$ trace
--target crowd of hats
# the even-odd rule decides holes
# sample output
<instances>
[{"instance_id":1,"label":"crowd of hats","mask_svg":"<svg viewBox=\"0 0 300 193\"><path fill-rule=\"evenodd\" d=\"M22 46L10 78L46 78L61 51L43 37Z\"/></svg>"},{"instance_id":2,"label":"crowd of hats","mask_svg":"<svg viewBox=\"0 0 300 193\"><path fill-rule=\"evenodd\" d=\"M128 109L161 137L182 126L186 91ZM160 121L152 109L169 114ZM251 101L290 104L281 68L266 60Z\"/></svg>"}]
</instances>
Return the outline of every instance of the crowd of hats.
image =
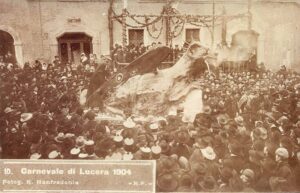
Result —
<instances>
[{"instance_id":1,"label":"crowd of hats","mask_svg":"<svg viewBox=\"0 0 300 193\"><path fill-rule=\"evenodd\" d=\"M65 72L56 71L54 66L54 70L44 71L32 68L26 69L1 70L1 137L1 158L28 159L88 159L111 160L156 160L157 166L156 186L157 191L170 192L214 191L218 192L261 191L265 192L276 191L299 191L300 167L300 75L296 73L282 72L275 73L269 72L252 74L248 73L232 73L228 74L220 73L218 77L205 76L200 79L203 87L204 108L202 113L197 114L194 123L183 123L180 110L161 117L154 115L144 119L136 115L128 115L120 125L107 121L96 121L97 114L100 109L82 109L78 102L76 91L86 84L86 76L75 72L70 76Z\"/></svg>"}]
</instances>

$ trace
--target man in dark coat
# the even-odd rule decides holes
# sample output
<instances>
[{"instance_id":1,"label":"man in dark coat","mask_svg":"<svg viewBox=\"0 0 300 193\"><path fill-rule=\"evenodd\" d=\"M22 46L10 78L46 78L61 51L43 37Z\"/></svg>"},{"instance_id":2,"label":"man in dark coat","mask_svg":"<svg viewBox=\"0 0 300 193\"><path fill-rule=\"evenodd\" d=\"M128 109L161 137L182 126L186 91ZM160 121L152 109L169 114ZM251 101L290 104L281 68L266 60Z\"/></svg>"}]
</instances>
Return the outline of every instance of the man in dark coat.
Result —
<instances>
[{"instance_id":1,"label":"man in dark coat","mask_svg":"<svg viewBox=\"0 0 300 193\"><path fill-rule=\"evenodd\" d=\"M243 168L245 164L244 158L242 156L242 151L241 146L243 145L236 143L238 142L234 142L230 144L229 144L228 148L230 153L223 161L223 163L224 167L228 167L235 170L238 174Z\"/></svg>"},{"instance_id":2,"label":"man in dark coat","mask_svg":"<svg viewBox=\"0 0 300 193\"><path fill-rule=\"evenodd\" d=\"M101 85L105 82L109 75L109 73L106 69L106 65L109 65L105 63L101 63L103 64L99 64L98 68L97 68L95 73L92 75L89 86L88 87L87 98L89 98ZM88 100L88 105L90 106L99 105L101 108L102 104L101 99L98 98L97 95L92 99Z\"/></svg>"}]
</instances>

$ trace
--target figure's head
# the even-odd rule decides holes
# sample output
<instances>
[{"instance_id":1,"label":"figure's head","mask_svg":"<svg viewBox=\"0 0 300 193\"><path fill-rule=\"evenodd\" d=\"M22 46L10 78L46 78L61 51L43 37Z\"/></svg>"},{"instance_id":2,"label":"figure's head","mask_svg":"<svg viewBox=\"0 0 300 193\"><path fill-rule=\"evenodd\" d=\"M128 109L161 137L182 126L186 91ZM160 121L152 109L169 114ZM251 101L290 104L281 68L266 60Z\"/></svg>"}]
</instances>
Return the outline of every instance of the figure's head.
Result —
<instances>
[{"instance_id":1,"label":"figure's head","mask_svg":"<svg viewBox=\"0 0 300 193\"><path fill-rule=\"evenodd\" d=\"M199 58L207 54L208 50L209 49L205 46L200 44L201 43L195 42L193 43L191 43L187 51L187 54L190 58L195 59Z\"/></svg>"}]
</instances>

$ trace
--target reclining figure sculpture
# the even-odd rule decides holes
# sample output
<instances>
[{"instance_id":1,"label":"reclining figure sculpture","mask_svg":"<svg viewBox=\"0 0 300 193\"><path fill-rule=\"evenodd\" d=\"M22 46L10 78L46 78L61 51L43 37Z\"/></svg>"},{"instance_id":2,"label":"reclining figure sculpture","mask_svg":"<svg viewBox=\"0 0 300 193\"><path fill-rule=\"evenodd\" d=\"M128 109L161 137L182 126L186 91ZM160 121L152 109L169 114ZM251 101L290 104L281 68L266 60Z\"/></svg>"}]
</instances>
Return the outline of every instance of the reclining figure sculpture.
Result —
<instances>
[{"instance_id":1,"label":"reclining figure sculpture","mask_svg":"<svg viewBox=\"0 0 300 193\"><path fill-rule=\"evenodd\" d=\"M172 67L160 70L157 69L170 52L169 47L162 47L151 50L138 58L121 71L99 86L97 90L87 92L92 93L87 98L88 105L93 103L90 101L101 101L104 107L114 107L121 110L129 109L133 114L156 115L165 115L171 112L176 113L178 109L183 111L183 121L192 123L196 114L202 112L203 103L202 100L201 79L195 79L191 78L191 74L198 74L213 67L205 61L205 57L209 49L194 41L189 47L182 57Z\"/></svg>"}]
</instances>

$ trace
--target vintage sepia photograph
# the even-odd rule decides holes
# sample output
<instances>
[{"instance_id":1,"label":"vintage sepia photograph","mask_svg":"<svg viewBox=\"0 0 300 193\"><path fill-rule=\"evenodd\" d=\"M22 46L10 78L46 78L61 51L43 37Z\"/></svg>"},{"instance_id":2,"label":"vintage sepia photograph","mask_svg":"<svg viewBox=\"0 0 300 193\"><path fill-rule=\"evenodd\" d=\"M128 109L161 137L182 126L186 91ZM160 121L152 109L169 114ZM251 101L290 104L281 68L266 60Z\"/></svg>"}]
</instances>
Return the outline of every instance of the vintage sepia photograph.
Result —
<instances>
[{"instance_id":1,"label":"vintage sepia photograph","mask_svg":"<svg viewBox=\"0 0 300 193\"><path fill-rule=\"evenodd\" d=\"M152 193L157 192L300 192L300 0L0 0L0 192L20 193L77 192L85 193L100 192Z\"/></svg>"}]
</instances>

